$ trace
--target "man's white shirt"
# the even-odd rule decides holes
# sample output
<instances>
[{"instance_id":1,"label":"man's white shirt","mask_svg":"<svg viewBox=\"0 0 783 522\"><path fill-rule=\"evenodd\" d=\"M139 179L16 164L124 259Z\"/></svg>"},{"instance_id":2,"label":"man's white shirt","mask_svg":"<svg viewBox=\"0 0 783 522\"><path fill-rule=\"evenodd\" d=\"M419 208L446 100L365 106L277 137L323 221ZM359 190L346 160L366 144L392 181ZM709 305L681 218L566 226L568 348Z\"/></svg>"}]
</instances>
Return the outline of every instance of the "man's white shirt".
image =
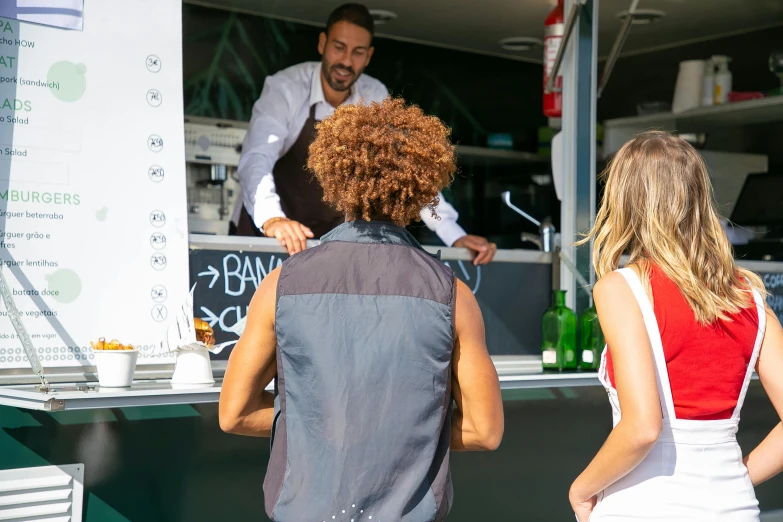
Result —
<instances>
[{"instance_id":1,"label":"man's white shirt","mask_svg":"<svg viewBox=\"0 0 783 522\"><path fill-rule=\"evenodd\" d=\"M259 229L269 218L285 216L276 189L273 174L274 165L293 146L307 121L311 107L315 105L315 119L321 120L331 115L335 109L325 100L320 76L321 62L307 62L290 67L267 78L259 100L254 105L248 131L244 141L238 168L242 195L237 201L232 220L237 224L243 204ZM450 246L467 233L457 224L458 212L439 194L440 202L436 209L437 219L428 208L421 212L421 219L429 229L434 231L446 245ZM389 96L388 89L379 81L363 73L353 85L346 103L351 104L379 102Z\"/></svg>"}]
</instances>

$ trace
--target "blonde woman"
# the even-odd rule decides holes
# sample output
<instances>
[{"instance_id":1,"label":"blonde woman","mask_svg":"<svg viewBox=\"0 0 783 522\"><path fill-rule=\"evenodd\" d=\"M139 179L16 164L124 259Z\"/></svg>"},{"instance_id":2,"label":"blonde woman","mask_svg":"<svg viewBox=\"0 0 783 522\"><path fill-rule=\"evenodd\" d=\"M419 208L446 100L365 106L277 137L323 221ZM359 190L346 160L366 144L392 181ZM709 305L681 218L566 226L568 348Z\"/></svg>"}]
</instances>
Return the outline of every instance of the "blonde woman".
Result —
<instances>
[{"instance_id":1,"label":"blonde woman","mask_svg":"<svg viewBox=\"0 0 783 522\"><path fill-rule=\"evenodd\" d=\"M783 417L783 330L776 316L765 305L763 284L758 276L735 265L731 248L716 214L709 177L700 155L688 143L663 132L650 132L637 136L622 147L608 167L604 197L594 227L585 240L594 240L593 262L599 279L593 295L608 345L599 375L609 394L615 426L601 450L572 486L569 499L580 522L632 520L736 522L759 521L759 510L753 487L783 471L783 426L779 423L767 438L744 459L736 440L739 415L754 367L777 412ZM630 255L628 267L616 270L623 253Z\"/></svg>"}]
</instances>

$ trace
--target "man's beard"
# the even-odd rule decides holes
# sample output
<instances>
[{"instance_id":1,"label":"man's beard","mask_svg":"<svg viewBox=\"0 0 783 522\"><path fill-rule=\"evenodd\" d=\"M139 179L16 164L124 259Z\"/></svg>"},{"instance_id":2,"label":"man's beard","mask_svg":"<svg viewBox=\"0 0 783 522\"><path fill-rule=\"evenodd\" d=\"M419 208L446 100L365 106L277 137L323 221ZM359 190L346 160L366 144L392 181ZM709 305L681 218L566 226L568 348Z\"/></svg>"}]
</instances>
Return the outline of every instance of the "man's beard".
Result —
<instances>
[{"instance_id":1,"label":"man's beard","mask_svg":"<svg viewBox=\"0 0 783 522\"><path fill-rule=\"evenodd\" d=\"M338 92L343 92L350 89L364 70L356 72L351 68L338 65L332 66L324 60L322 63L322 73L328 84L332 89ZM348 72L351 76L347 80L343 81L336 80L332 73L336 70Z\"/></svg>"}]
</instances>

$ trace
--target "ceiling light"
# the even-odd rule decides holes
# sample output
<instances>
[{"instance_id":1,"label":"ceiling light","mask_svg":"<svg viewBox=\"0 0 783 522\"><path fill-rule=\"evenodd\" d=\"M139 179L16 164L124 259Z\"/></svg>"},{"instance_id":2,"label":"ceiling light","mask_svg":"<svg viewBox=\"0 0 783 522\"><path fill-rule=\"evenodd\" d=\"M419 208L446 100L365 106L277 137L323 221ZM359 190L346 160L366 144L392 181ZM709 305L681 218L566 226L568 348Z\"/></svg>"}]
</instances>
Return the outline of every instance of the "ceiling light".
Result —
<instances>
[{"instance_id":1,"label":"ceiling light","mask_svg":"<svg viewBox=\"0 0 783 522\"><path fill-rule=\"evenodd\" d=\"M376 25L381 25L387 22L395 20L397 18L397 14L391 11L378 9L370 9L369 11Z\"/></svg>"},{"instance_id":2,"label":"ceiling light","mask_svg":"<svg viewBox=\"0 0 783 522\"><path fill-rule=\"evenodd\" d=\"M636 9L631 16L632 16L632 24L637 25L642 25L654 23L664 17L666 13L664 11L652 9ZM628 15L628 10L617 13L616 17L625 20Z\"/></svg>"},{"instance_id":3,"label":"ceiling light","mask_svg":"<svg viewBox=\"0 0 783 522\"><path fill-rule=\"evenodd\" d=\"M498 43L503 49L508 51L521 52L528 51L542 47L543 43L540 39L528 37L511 37L502 39Z\"/></svg>"}]
</instances>

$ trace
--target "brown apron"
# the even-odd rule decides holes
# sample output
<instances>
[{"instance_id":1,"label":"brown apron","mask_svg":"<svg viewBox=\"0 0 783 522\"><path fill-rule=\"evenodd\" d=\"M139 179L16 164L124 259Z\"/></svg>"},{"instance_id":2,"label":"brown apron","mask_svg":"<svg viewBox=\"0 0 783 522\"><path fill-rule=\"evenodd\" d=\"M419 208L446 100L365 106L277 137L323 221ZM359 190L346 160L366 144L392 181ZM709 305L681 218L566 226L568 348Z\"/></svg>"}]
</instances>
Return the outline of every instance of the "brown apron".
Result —
<instances>
[{"instance_id":1,"label":"brown apron","mask_svg":"<svg viewBox=\"0 0 783 522\"><path fill-rule=\"evenodd\" d=\"M307 168L308 149L316 135L315 105L311 105L309 116L300 134L294 144L276 163L273 170L276 191L279 196L283 213L290 219L300 222L312 230L315 238L319 238L345 221L344 215L338 212L323 202L323 190L315 176ZM250 215L243 206L236 229L232 229L232 235L247 236L264 236L255 225Z\"/></svg>"}]
</instances>

